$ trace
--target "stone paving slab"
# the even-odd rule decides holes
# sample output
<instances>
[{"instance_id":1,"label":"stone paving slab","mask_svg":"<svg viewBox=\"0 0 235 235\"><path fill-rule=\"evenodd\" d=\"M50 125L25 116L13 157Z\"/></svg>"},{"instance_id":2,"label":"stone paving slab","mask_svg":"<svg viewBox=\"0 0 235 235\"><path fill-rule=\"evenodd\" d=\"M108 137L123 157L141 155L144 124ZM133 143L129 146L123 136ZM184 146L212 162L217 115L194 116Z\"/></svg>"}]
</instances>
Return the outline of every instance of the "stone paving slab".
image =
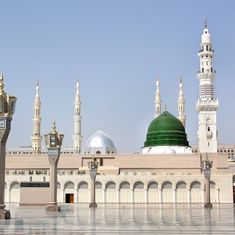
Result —
<instances>
[{"instance_id":1,"label":"stone paving slab","mask_svg":"<svg viewBox=\"0 0 235 235\"><path fill-rule=\"evenodd\" d=\"M11 204L6 207L10 209L12 218L9 220L0 220L0 234L14 234L18 235L29 234L87 234L183 234L235 234L235 212L233 204L226 204L214 205L212 210L203 208L203 205L199 204L192 205L182 204L175 205L171 204L99 204L97 209L89 209L87 204L62 204L62 212L46 212L45 207L18 207L18 205Z\"/></svg>"}]
</instances>

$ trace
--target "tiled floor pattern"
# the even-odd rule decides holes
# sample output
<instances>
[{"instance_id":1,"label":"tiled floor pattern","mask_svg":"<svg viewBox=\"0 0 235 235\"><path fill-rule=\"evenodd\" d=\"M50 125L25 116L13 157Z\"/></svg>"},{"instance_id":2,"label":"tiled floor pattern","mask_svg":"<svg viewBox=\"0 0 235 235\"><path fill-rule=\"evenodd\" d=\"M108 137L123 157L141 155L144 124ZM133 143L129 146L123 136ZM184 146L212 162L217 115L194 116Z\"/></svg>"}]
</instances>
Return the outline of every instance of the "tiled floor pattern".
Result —
<instances>
[{"instance_id":1,"label":"tiled floor pattern","mask_svg":"<svg viewBox=\"0 0 235 235\"><path fill-rule=\"evenodd\" d=\"M44 207L18 207L15 205L10 205L6 206L11 210L11 220L0 220L0 234L6 234L10 235L15 234L19 235L24 234L76 234L173 234L235 234L235 223L234 206L231 204L226 204L214 205L213 210L204 209L202 205L177 205L167 204L163 205L155 204L141 205L143 204L135 205L127 204L123 205L111 204L105 205L99 204L97 209L89 209L87 204L80 205L62 204L62 212L46 212Z\"/></svg>"}]
</instances>

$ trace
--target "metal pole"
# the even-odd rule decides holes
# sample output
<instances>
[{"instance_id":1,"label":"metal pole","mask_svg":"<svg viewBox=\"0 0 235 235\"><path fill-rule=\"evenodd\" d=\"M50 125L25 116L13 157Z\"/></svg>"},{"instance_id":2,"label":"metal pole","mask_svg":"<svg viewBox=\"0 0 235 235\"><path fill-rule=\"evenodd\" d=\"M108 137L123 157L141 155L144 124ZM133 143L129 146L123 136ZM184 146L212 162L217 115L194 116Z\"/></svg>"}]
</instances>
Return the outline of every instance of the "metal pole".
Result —
<instances>
[{"instance_id":1,"label":"metal pole","mask_svg":"<svg viewBox=\"0 0 235 235\"><path fill-rule=\"evenodd\" d=\"M50 164L50 200L49 204L46 208L47 211L61 211L60 205L59 207L57 204L57 168L60 152L60 148L57 148L56 150L57 154L50 155L50 151L51 149L48 150L48 156ZM52 152L54 152L55 150Z\"/></svg>"},{"instance_id":2,"label":"metal pole","mask_svg":"<svg viewBox=\"0 0 235 235\"><path fill-rule=\"evenodd\" d=\"M5 208L4 201L5 182L5 150L6 144L4 143L0 143L0 209L4 209Z\"/></svg>"},{"instance_id":3,"label":"metal pole","mask_svg":"<svg viewBox=\"0 0 235 235\"><path fill-rule=\"evenodd\" d=\"M6 143L9 132L9 130L3 129L4 130L0 130L0 219L10 219L10 211L6 209L5 208L4 200L5 188L5 168L6 150Z\"/></svg>"},{"instance_id":4,"label":"metal pole","mask_svg":"<svg viewBox=\"0 0 235 235\"><path fill-rule=\"evenodd\" d=\"M212 208L212 205L210 199L210 177L211 171L212 170L208 169L204 171L205 179L205 198L204 207L207 208Z\"/></svg>"},{"instance_id":5,"label":"metal pole","mask_svg":"<svg viewBox=\"0 0 235 235\"><path fill-rule=\"evenodd\" d=\"M91 176L91 203L89 205L90 208L96 208L97 206L97 204L95 200L95 178L92 174Z\"/></svg>"}]
</instances>

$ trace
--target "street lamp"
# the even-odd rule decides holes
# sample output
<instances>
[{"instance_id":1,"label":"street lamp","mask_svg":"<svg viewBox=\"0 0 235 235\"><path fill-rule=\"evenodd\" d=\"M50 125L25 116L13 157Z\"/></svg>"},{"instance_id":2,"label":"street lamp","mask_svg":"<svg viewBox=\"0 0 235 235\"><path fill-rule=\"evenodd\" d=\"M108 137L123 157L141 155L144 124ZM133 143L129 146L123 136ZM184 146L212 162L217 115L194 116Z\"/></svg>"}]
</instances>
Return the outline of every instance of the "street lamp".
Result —
<instances>
[{"instance_id":1,"label":"street lamp","mask_svg":"<svg viewBox=\"0 0 235 235\"><path fill-rule=\"evenodd\" d=\"M205 194L204 207L207 208L211 208L213 207L211 203L210 196L210 181L211 171L213 163L214 162L209 160L207 155L206 154L206 159L202 161L202 171L204 172L205 180Z\"/></svg>"},{"instance_id":2,"label":"street lamp","mask_svg":"<svg viewBox=\"0 0 235 235\"><path fill-rule=\"evenodd\" d=\"M4 88L4 79L3 75L4 74L0 75L0 219L10 219L10 211L6 209L5 208L4 202L5 180L5 166L6 144L11 128L11 124L12 118L15 110L15 106L17 98L13 96L11 96L5 93Z\"/></svg>"},{"instance_id":3,"label":"street lamp","mask_svg":"<svg viewBox=\"0 0 235 235\"><path fill-rule=\"evenodd\" d=\"M59 134L56 129L56 124L54 120L51 132L45 135L44 134L45 139L45 143L48 150L48 157L50 165L50 200L49 204L46 208L47 211L59 211L61 210L60 206L57 205L57 167L60 155L60 151L64 135L63 134Z\"/></svg>"},{"instance_id":4,"label":"street lamp","mask_svg":"<svg viewBox=\"0 0 235 235\"><path fill-rule=\"evenodd\" d=\"M91 187L90 202L89 207L92 208L96 208L97 206L97 204L95 200L95 181L98 167L98 163L99 162L95 161L94 156L91 161L88 162L88 166L90 173L91 183Z\"/></svg>"}]
</instances>

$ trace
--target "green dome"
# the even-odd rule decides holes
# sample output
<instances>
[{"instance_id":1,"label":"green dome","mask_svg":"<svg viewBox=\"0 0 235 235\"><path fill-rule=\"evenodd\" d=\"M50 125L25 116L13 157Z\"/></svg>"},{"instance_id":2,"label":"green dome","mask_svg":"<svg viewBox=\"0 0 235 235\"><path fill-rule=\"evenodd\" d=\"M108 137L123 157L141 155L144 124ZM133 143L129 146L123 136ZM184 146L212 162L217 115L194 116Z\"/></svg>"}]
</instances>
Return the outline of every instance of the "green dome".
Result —
<instances>
[{"instance_id":1,"label":"green dome","mask_svg":"<svg viewBox=\"0 0 235 235\"><path fill-rule=\"evenodd\" d=\"M181 121L171 114L169 112L165 111L151 122L149 126L146 140L144 144L144 147L165 146L189 146L186 133L185 134L185 129Z\"/></svg>"}]
</instances>

